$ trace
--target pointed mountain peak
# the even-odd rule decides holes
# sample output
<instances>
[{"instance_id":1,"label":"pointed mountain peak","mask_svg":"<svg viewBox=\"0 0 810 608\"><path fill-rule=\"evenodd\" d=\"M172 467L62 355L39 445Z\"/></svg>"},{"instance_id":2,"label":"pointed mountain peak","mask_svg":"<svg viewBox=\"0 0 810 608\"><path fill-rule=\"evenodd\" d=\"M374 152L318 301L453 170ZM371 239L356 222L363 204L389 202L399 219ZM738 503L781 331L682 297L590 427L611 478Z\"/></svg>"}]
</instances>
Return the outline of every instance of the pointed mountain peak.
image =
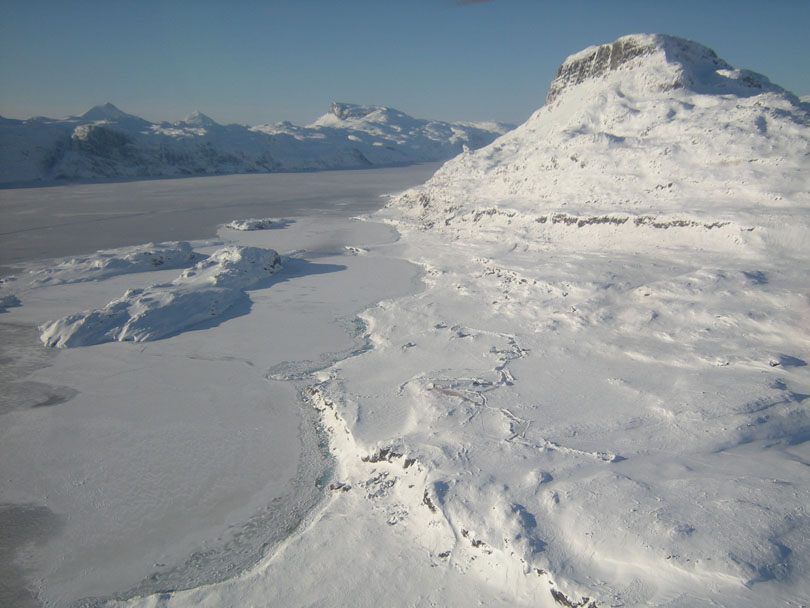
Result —
<instances>
[{"instance_id":1,"label":"pointed mountain peak","mask_svg":"<svg viewBox=\"0 0 810 608\"><path fill-rule=\"evenodd\" d=\"M736 70L708 47L692 41L664 34L634 34L620 38L612 43L589 47L568 57L560 67L550 87L546 102L550 104L566 92L583 83L625 76L636 88L650 92L662 92L674 89L685 88L701 93L730 94L744 95L769 90L783 91L763 76L746 70Z\"/></svg>"},{"instance_id":2,"label":"pointed mountain peak","mask_svg":"<svg viewBox=\"0 0 810 608\"><path fill-rule=\"evenodd\" d=\"M138 118L122 111L110 102L108 102L102 105L95 106L79 117L81 118L90 121L116 120Z\"/></svg>"},{"instance_id":3,"label":"pointed mountain peak","mask_svg":"<svg viewBox=\"0 0 810 608\"><path fill-rule=\"evenodd\" d=\"M220 125L213 120L213 119L199 111L197 109L181 121L181 122L191 126L204 128L208 128Z\"/></svg>"}]
</instances>

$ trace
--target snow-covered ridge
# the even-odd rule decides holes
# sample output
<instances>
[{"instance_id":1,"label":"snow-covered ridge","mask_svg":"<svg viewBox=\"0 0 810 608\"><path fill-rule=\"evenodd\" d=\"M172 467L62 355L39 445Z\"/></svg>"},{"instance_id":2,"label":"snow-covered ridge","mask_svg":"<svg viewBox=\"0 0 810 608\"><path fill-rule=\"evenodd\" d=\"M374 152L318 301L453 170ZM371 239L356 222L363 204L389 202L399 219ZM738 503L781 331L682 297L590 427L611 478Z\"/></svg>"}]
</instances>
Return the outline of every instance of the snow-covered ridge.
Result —
<instances>
[{"instance_id":1,"label":"snow-covered ridge","mask_svg":"<svg viewBox=\"0 0 810 608\"><path fill-rule=\"evenodd\" d=\"M171 176L375 167L447 160L467 148L480 148L514 126L497 123L454 123L417 119L390 108L335 103L328 113L306 128L287 123L250 127L238 125L220 125L198 110L181 121L153 123L122 111L111 103L93 108L81 116L60 120L37 118L26 120L0 119L0 183L128 177Z\"/></svg>"},{"instance_id":2,"label":"snow-covered ridge","mask_svg":"<svg viewBox=\"0 0 810 608\"><path fill-rule=\"evenodd\" d=\"M145 289L132 289L100 309L72 315L40 326L41 340L46 346L65 347L84 346L112 341L144 341L155 340L221 315L244 296L244 292L280 269L280 258L274 250L251 247L229 246L220 249L192 267L185 270L172 283L155 285Z\"/></svg>"}]
</instances>

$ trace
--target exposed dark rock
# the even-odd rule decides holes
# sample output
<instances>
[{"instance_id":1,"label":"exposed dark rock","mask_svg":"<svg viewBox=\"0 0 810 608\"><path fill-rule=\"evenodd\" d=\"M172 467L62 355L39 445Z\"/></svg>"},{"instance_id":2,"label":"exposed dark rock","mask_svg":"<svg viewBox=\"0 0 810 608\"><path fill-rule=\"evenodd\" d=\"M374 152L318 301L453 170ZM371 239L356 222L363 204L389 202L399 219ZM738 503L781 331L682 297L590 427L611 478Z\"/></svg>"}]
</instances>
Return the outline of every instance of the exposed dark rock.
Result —
<instances>
[{"instance_id":1,"label":"exposed dark rock","mask_svg":"<svg viewBox=\"0 0 810 608\"><path fill-rule=\"evenodd\" d=\"M427 506L431 512L436 513L437 509L429 496L427 488L425 489L422 503Z\"/></svg>"},{"instance_id":2,"label":"exposed dark rock","mask_svg":"<svg viewBox=\"0 0 810 608\"><path fill-rule=\"evenodd\" d=\"M556 589L552 589L551 592L555 602L567 608L597 608L597 604L595 600L592 600L588 597L583 597L581 601L575 602L571 600L563 593Z\"/></svg>"},{"instance_id":3,"label":"exposed dark rock","mask_svg":"<svg viewBox=\"0 0 810 608\"><path fill-rule=\"evenodd\" d=\"M362 457L361 458L362 462L375 463L381 462L383 461L390 462L395 458L401 458L403 455L394 451L392 447L384 447L386 448L381 448L371 455Z\"/></svg>"}]
</instances>

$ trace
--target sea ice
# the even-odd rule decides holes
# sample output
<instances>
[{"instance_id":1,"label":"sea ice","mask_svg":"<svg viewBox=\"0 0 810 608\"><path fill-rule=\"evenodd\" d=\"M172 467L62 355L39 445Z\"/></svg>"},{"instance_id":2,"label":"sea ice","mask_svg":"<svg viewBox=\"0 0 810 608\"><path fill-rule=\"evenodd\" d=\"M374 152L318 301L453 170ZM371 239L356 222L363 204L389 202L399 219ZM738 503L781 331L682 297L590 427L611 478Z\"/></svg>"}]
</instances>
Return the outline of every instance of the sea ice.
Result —
<instances>
[{"instance_id":1,"label":"sea ice","mask_svg":"<svg viewBox=\"0 0 810 608\"><path fill-rule=\"evenodd\" d=\"M277 230L244 232L222 228L216 239L193 243L195 258L185 272L146 265L143 272L112 274L93 281L50 281L29 283L27 270L60 265L37 261L52 244L51 239L19 239L22 270L1 285L22 302L1 316L4 399L0 401L0 502L4 502L3 522L20 533L1 536L0 551L14 563L0 570L0 604L9 597L56 606L111 603L110 599L199 586L231 578L286 542L292 531L305 526L323 492L329 466L312 410L299 408L296 383L274 379L271 370L291 370L308 378L307 370L326 367L367 347L357 313L383 298L401 296L419 289L418 268L404 260L352 253L387 247L398 235L387 225L346 218L379 207L382 194L416 183L431 168L413 167L395 170L297 175L235 176L4 192L4 202L28 199L59 206L58 213L79 219L59 231L73 255L104 238L132 239L128 224L138 234L191 229L191 236L213 236L212 217L247 217L260 200L263 213L296 217ZM163 340L108 342L81 348L45 349L36 346L36 325L87 308L99 309L128 289L162 300L180 295L201 303L208 289L248 292L226 314L194 327L201 331L176 331L186 323L186 313L169 307L146 311L139 332L175 327ZM92 231L77 241L75 232L95 223L81 212L88 199L105 201L105 214L144 205L126 221L117 217L114 231ZM42 213L30 235L52 226L51 213ZM268 247L284 252L282 269L267 277L276 262ZM42 522L41 534L29 534L31 516ZM104 252L121 258L126 250ZM153 219L141 230L143 216Z\"/></svg>"}]
</instances>

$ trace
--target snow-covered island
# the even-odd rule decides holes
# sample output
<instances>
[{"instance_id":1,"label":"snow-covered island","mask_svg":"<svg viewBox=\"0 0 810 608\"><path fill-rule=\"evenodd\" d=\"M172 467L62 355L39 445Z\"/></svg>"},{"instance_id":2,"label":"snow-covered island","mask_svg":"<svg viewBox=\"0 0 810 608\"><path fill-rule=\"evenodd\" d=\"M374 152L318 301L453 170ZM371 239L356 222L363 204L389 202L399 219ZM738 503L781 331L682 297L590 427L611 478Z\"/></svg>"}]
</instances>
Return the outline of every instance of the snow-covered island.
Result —
<instances>
[{"instance_id":1,"label":"snow-covered island","mask_svg":"<svg viewBox=\"0 0 810 608\"><path fill-rule=\"evenodd\" d=\"M182 121L153 123L120 110L110 103L92 108L81 116L64 119L37 117L26 120L0 118L0 184L172 176L368 168L448 160L466 148L480 148L514 127L500 122L454 123L414 118L392 108L333 102L330 111L308 126L297 126L288 122L250 127L235 124L221 125L200 112L194 112Z\"/></svg>"},{"instance_id":2,"label":"snow-covered island","mask_svg":"<svg viewBox=\"0 0 810 608\"><path fill-rule=\"evenodd\" d=\"M62 350L43 376L84 394L55 408L14 412L19 425L0 442L4 476L18 481L14 502L30 506L45 500L59 523L59 504L100 511L100 523L77 516L55 537L40 595L57 605L64 590L92 605L138 608L209 606L505 606L580 607L806 606L810 597L810 132L810 105L758 74L734 68L702 44L670 36L639 33L581 51L563 62L542 106L522 125L479 150L466 149L423 184L391 197L388 206L360 222L314 217L270 230L221 230L219 236L235 242L189 261L183 244L153 245L78 259L79 274L93 272L90 260L128 257L147 273L131 274L123 262L102 281L79 281L69 262L55 267L52 280L5 286L0 296L21 297L5 314L24 321L93 297L89 311L42 327L49 345L100 344ZM212 278L252 247L266 255L225 286L251 299L238 316L203 331L171 334L189 326L174 308L151 307L184 295L207 304ZM254 511L226 500L236 533L234 546L206 538L215 569L202 549L183 562L194 524L184 512L232 495L211 490L231 482ZM258 497L250 491L297 442L295 424L311 432L301 445L328 447L327 461L287 463L298 484L286 495L287 478ZM153 544L119 543L119 526L139 538L157 504L165 533L186 525L165 560ZM286 391L298 394L317 424L260 397ZM11 460L80 473L31 483ZM312 129L327 130L377 113L339 107ZM191 271L164 271L143 261L159 251ZM269 248L283 252L278 282L253 282L277 266ZM113 485L120 510L82 488L104 488ZM354 339L347 349L333 321L341 316ZM70 458L40 455L50 437ZM248 441L253 454L284 445L258 462L241 454ZM127 335L143 310L150 330ZM113 319L100 333L85 332L94 319ZM171 457L187 466L188 478L172 467ZM71 418L71 405L96 417ZM109 565L94 543L121 561ZM229 424L227 438L208 423ZM317 342L340 344L325 354ZM93 462L103 452L115 464ZM83 561L70 560L77 544Z\"/></svg>"},{"instance_id":3,"label":"snow-covered island","mask_svg":"<svg viewBox=\"0 0 810 608\"><path fill-rule=\"evenodd\" d=\"M280 220L272 218L263 218L259 219L255 218L245 218L247 219L234 220L225 225L232 230L247 231L265 230L279 225L283 226L283 220Z\"/></svg>"},{"instance_id":4,"label":"snow-covered island","mask_svg":"<svg viewBox=\"0 0 810 608\"><path fill-rule=\"evenodd\" d=\"M281 268L281 262L276 250L251 247L228 246L222 248L183 272L170 283L153 285L144 289L127 290L124 295L112 301L102 309L73 314L41 326L41 340L47 347L83 346L111 341L130 341L139 342L158 339L222 315L241 298L245 297L244 291L255 286Z\"/></svg>"}]
</instances>

